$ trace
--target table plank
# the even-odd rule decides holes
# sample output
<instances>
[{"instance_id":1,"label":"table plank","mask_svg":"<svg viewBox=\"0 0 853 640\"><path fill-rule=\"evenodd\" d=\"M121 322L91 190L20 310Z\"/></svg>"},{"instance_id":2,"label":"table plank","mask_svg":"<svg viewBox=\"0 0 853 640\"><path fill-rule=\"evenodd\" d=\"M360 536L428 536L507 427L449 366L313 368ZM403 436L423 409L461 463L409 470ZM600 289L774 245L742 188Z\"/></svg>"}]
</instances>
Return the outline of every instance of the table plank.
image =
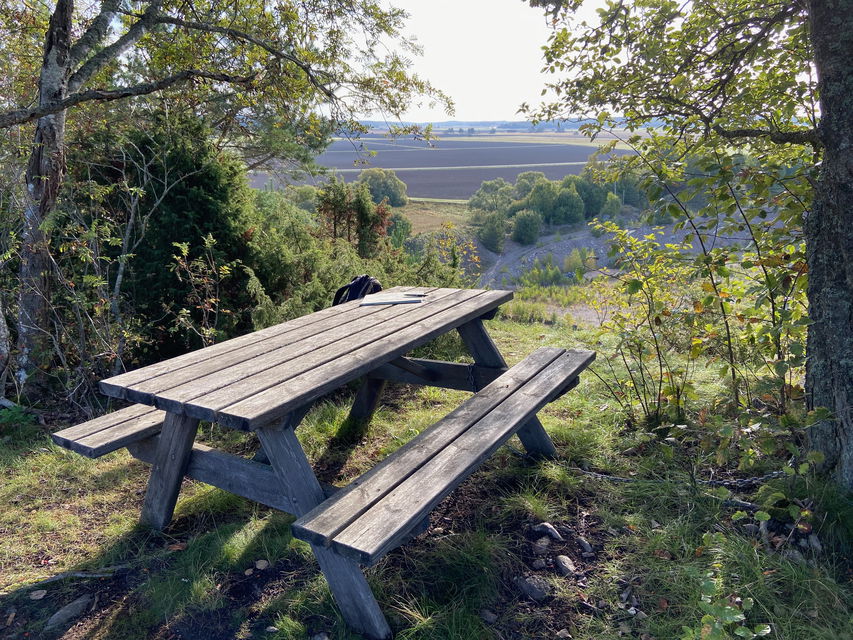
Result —
<instances>
[{"instance_id":1,"label":"table plank","mask_svg":"<svg viewBox=\"0 0 853 640\"><path fill-rule=\"evenodd\" d=\"M213 416L213 420L234 428L251 430L282 416L291 410L369 372L385 362L392 360L450 330L483 314L512 298L512 291L471 290L464 292L477 294L457 299L455 304L446 306L453 296L436 304L443 307L435 313L413 314L401 323L389 322L368 341L352 348L348 353L327 354L304 372L285 380L279 380L274 385L226 405L219 404L227 395L214 394L215 405L208 397L197 398L188 411L199 410Z\"/></svg>"},{"instance_id":2,"label":"table plank","mask_svg":"<svg viewBox=\"0 0 853 640\"><path fill-rule=\"evenodd\" d=\"M154 405L154 397L168 391L168 401L160 404L163 409L180 411L183 402L199 395L199 389L209 392L246 377L247 372L256 373L291 360L320 346L346 338L351 334L383 322L394 315L394 310L386 306L354 307L348 311L294 330L279 334L205 360L192 367L184 367L140 382L127 389L127 398L135 402Z\"/></svg>"},{"instance_id":3,"label":"table plank","mask_svg":"<svg viewBox=\"0 0 853 640\"><path fill-rule=\"evenodd\" d=\"M449 300L465 296L456 289L438 289L431 294L431 302L414 305L393 305L380 308L378 312L372 307L363 307L367 315L337 326L322 334L254 358L248 358L223 370L208 373L204 368L197 368L198 376L189 382L158 392L154 400L158 408L179 413L188 413L197 405L214 408L222 407L258 392L282 380L291 378L323 361L337 358L355 345L366 344L396 325L405 325L414 322L428 309L434 312Z\"/></svg>"},{"instance_id":4,"label":"table plank","mask_svg":"<svg viewBox=\"0 0 853 640\"><path fill-rule=\"evenodd\" d=\"M256 342L298 329L360 308L360 302L358 300L327 308L277 325L269 327L173 358L100 381L100 390L106 395L114 397L125 398L127 388L144 381L176 370L195 366L217 356L237 350ZM388 292L426 292L429 288L395 287L388 290Z\"/></svg>"}]
</instances>

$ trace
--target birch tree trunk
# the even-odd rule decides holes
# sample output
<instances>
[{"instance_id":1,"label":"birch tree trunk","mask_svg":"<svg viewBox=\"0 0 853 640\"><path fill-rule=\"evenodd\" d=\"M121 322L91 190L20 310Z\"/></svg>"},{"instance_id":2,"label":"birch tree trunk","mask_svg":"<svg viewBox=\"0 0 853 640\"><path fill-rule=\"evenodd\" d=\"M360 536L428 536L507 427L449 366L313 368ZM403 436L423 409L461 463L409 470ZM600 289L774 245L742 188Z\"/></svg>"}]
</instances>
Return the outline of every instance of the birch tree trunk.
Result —
<instances>
[{"instance_id":1,"label":"birch tree trunk","mask_svg":"<svg viewBox=\"0 0 853 640\"><path fill-rule=\"evenodd\" d=\"M55 205L64 170L65 110L39 118L37 122L33 145L26 173L26 202L23 215L18 322L18 379L22 385L47 356L49 281L50 262L47 239L42 229L44 221ZM46 37L43 61L39 84L39 104L44 105L55 103L66 96L70 65L71 34L73 7L73 0L60 0L51 18Z\"/></svg>"}]
</instances>

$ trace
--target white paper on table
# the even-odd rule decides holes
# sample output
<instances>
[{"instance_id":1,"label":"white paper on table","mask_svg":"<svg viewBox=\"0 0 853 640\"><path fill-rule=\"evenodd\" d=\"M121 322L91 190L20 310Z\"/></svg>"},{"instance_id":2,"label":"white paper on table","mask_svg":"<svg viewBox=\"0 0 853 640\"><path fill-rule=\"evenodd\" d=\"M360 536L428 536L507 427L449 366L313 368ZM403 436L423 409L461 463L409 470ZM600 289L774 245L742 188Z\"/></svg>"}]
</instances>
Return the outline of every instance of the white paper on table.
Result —
<instances>
[{"instance_id":1,"label":"white paper on table","mask_svg":"<svg viewBox=\"0 0 853 640\"><path fill-rule=\"evenodd\" d=\"M361 301L360 306L365 306L391 304L406 304L421 303L423 300L423 296L419 296L393 293L378 293L365 296Z\"/></svg>"}]
</instances>

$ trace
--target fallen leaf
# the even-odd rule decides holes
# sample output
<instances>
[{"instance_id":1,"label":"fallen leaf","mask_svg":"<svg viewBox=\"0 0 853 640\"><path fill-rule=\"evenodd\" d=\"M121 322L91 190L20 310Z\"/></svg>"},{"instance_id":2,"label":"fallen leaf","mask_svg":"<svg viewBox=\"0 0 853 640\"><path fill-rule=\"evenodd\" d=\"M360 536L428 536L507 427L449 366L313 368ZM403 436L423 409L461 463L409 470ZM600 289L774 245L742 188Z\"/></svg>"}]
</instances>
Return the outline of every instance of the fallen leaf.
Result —
<instances>
[{"instance_id":1,"label":"fallen leaf","mask_svg":"<svg viewBox=\"0 0 853 640\"><path fill-rule=\"evenodd\" d=\"M41 600L46 595L47 591L45 590L37 590L32 592L29 596L31 600Z\"/></svg>"},{"instance_id":2,"label":"fallen leaf","mask_svg":"<svg viewBox=\"0 0 853 640\"><path fill-rule=\"evenodd\" d=\"M270 565L270 564L267 560L263 559L255 561L255 568L259 570L263 570L267 569Z\"/></svg>"},{"instance_id":3,"label":"fallen leaf","mask_svg":"<svg viewBox=\"0 0 853 640\"><path fill-rule=\"evenodd\" d=\"M661 597L658 601L658 610L662 611L666 611L669 607L669 603L667 599Z\"/></svg>"},{"instance_id":4,"label":"fallen leaf","mask_svg":"<svg viewBox=\"0 0 853 640\"><path fill-rule=\"evenodd\" d=\"M653 552L653 555L659 558L663 559L672 560L673 556L670 552L664 549L658 549Z\"/></svg>"},{"instance_id":5,"label":"fallen leaf","mask_svg":"<svg viewBox=\"0 0 853 640\"><path fill-rule=\"evenodd\" d=\"M187 543L183 542L177 542L179 543L174 543L167 546L168 551L182 551L187 549Z\"/></svg>"}]
</instances>

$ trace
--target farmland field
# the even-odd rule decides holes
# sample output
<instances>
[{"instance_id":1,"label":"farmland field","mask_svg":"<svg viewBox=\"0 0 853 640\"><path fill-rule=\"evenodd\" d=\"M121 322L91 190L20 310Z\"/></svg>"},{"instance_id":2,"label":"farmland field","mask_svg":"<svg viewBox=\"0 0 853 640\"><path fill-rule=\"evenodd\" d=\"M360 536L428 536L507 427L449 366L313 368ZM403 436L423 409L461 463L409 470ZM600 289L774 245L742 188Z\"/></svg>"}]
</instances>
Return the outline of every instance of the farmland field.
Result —
<instances>
[{"instance_id":1,"label":"farmland field","mask_svg":"<svg viewBox=\"0 0 853 640\"><path fill-rule=\"evenodd\" d=\"M429 198L468 199L483 181L500 177L512 182L518 174L525 171L542 171L549 179L556 180L570 174L579 174L597 145L567 137L543 136L540 142L533 133L523 136L485 135L475 137L446 137L430 143L408 139L390 140L380 136L366 136L359 141L337 140L318 158L318 164L327 167L348 181L354 181L365 167L392 168L408 187L408 194L413 197ZM252 177L252 186L261 187L271 179L267 174L256 173ZM631 152L617 148L612 155L623 155Z\"/></svg>"}]
</instances>

